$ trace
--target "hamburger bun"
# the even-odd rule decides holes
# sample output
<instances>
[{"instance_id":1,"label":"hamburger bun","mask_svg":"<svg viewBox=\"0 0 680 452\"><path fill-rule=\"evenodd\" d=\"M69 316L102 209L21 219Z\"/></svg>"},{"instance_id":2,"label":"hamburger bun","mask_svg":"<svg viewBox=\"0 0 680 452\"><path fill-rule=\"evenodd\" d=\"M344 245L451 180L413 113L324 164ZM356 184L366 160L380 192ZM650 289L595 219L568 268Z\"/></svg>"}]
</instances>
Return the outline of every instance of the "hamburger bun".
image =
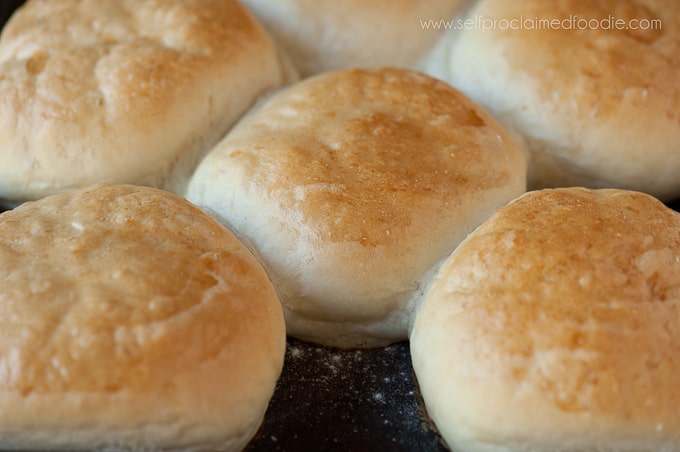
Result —
<instances>
[{"instance_id":1,"label":"hamburger bun","mask_svg":"<svg viewBox=\"0 0 680 452\"><path fill-rule=\"evenodd\" d=\"M14 14L3 30L0 40L0 161L0 200L13 204L102 182L139 184L165 188L180 194L197 162L223 135L260 94L283 83L285 72L282 61L266 32L239 2L234 0L128 0L112 1L90 0L30 0Z\"/></svg>"},{"instance_id":2,"label":"hamburger bun","mask_svg":"<svg viewBox=\"0 0 680 452\"><path fill-rule=\"evenodd\" d=\"M566 188L531 192L499 210L465 240L442 267L416 317L410 343L414 368L428 412L452 450L499 451L672 451L680 449L680 355L680 215L648 195L631 191Z\"/></svg>"},{"instance_id":3,"label":"hamburger bun","mask_svg":"<svg viewBox=\"0 0 680 452\"><path fill-rule=\"evenodd\" d=\"M285 89L234 128L200 164L189 185L187 197L230 227L259 254L282 300L289 336L336 347L375 347L406 339L413 311L434 269L472 229L498 208L525 191L525 162L523 153L491 116L450 86L419 73L403 69L383 68L327 72Z\"/></svg>"},{"instance_id":4,"label":"hamburger bun","mask_svg":"<svg viewBox=\"0 0 680 452\"><path fill-rule=\"evenodd\" d=\"M278 298L262 267L234 236L198 208L169 193L145 187L99 185L79 191L54 195L0 214L0 449L41 450L241 450L258 429L282 368L285 346L285 325Z\"/></svg>"}]
</instances>

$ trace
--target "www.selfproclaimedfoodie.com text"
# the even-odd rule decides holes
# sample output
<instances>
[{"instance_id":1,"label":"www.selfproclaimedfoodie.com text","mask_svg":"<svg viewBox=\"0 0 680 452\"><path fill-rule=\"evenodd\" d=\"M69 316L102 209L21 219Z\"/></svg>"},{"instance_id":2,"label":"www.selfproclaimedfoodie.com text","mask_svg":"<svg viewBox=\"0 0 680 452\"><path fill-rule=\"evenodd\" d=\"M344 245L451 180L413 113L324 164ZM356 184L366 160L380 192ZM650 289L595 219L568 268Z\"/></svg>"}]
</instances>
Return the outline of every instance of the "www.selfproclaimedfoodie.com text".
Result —
<instances>
[{"instance_id":1,"label":"www.selfproclaimedfoodie.com text","mask_svg":"<svg viewBox=\"0 0 680 452\"><path fill-rule=\"evenodd\" d=\"M425 30L479 30L483 31L502 30L616 30L661 30L663 25L661 19L637 18L628 19L618 18L611 15L604 18L588 18L575 15L563 18L550 18L528 17L521 16L512 18L490 18L482 16L477 16L447 20L438 20L432 19L426 20L420 19L420 27Z\"/></svg>"}]
</instances>

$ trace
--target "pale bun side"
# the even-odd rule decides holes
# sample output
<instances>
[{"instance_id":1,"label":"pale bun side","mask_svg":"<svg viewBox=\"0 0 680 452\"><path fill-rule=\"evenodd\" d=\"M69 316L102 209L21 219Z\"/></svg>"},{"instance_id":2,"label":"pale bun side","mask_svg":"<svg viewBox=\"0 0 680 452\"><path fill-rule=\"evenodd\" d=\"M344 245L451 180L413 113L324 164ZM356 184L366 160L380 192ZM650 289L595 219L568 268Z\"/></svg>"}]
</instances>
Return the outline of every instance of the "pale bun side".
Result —
<instances>
[{"instance_id":1,"label":"pale bun side","mask_svg":"<svg viewBox=\"0 0 680 452\"><path fill-rule=\"evenodd\" d=\"M276 41L292 59L297 68L305 76L326 71L356 67L395 66L413 67L434 45L443 32L442 21L449 20L466 0L344 0L321 2L314 0L244 0L243 2L262 22Z\"/></svg>"},{"instance_id":2,"label":"pale bun side","mask_svg":"<svg viewBox=\"0 0 680 452\"><path fill-rule=\"evenodd\" d=\"M75 192L55 195L23 205L0 215L0 372L0 448L27 450L242 450L260 425L282 368L285 349L285 326L280 303L264 270L249 251L231 233L198 208L170 193L146 187L100 185Z\"/></svg>"},{"instance_id":3,"label":"pale bun side","mask_svg":"<svg viewBox=\"0 0 680 452\"><path fill-rule=\"evenodd\" d=\"M673 0L607 0L600 2L577 0L550 2L539 0L504 1L500 0L480 0L467 16L478 26L451 32L441 39L447 46L447 55L438 54L436 58L445 59L446 71L431 62L439 77L455 86L486 108L505 125L524 134L530 152L528 176L529 188L572 186L587 186L593 188L622 188L646 192L666 201L680 196L680 78L676 77L680 69L680 3ZM579 20L619 21L626 26L645 23L649 29L607 29L607 22L579 29ZM559 22L559 26L542 30L539 20ZM658 19L661 29L651 29ZM511 23L525 28L512 30Z\"/></svg>"},{"instance_id":4,"label":"pale bun side","mask_svg":"<svg viewBox=\"0 0 680 452\"><path fill-rule=\"evenodd\" d=\"M493 211L525 191L525 155L489 115L447 84L410 70L388 68L335 71L318 75L282 91L232 130L200 164L189 186L187 198L229 225L262 259L282 300L290 336L337 347L375 347L406 339L415 306L437 265L473 229Z\"/></svg>"},{"instance_id":5,"label":"pale bun side","mask_svg":"<svg viewBox=\"0 0 680 452\"><path fill-rule=\"evenodd\" d=\"M236 0L164 1L139 0L104 1L94 0L30 0L12 16L3 30L0 40L0 173L0 199L12 203L36 199L51 194L80 188L99 182L128 183L161 187L182 195L187 181L200 158L222 137L259 95L284 83L291 74L285 61L261 25Z\"/></svg>"},{"instance_id":6,"label":"pale bun side","mask_svg":"<svg viewBox=\"0 0 680 452\"><path fill-rule=\"evenodd\" d=\"M568 188L529 192L498 211L463 241L443 266L417 314L410 341L414 369L428 412L452 450L506 451L671 451L680 449L680 388L677 383L680 376L680 284L680 215L647 194L620 190L594 190Z\"/></svg>"}]
</instances>

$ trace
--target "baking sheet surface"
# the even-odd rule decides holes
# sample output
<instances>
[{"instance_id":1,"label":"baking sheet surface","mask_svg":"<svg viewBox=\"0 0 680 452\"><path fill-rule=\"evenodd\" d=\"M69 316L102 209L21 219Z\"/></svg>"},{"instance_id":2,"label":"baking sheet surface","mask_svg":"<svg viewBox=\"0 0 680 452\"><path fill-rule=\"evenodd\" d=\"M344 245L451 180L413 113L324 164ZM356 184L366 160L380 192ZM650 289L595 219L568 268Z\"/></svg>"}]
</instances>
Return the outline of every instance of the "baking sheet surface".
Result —
<instances>
[{"instance_id":1,"label":"baking sheet surface","mask_svg":"<svg viewBox=\"0 0 680 452\"><path fill-rule=\"evenodd\" d=\"M407 342L402 342L382 349L349 351L334 350L289 339L284 368L262 428L250 445L247 451L293 451L312 450L335 451L355 451L384 449L391 451L442 451L446 450L426 415L415 381Z\"/></svg>"}]
</instances>

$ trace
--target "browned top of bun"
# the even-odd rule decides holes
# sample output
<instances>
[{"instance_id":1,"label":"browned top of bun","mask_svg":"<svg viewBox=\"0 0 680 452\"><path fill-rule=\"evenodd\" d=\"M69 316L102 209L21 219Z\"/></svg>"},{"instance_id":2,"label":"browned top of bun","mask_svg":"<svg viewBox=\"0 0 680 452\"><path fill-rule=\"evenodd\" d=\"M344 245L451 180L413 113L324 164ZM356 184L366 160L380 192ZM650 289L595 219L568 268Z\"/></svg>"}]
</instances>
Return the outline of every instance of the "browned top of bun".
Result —
<instances>
[{"instance_id":1,"label":"browned top of bun","mask_svg":"<svg viewBox=\"0 0 680 452\"><path fill-rule=\"evenodd\" d=\"M495 214L464 241L445 264L419 312L413 336L417 375L428 389L434 415L451 442L472 440L502 442L547 451L564 441L579 450L629 443L634 451L646 443L659 445L680 435L680 392L678 388L680 327L680 215L647 194L617 190L591 190L572 188L529 192ZM512 418L499 421L511 411Z\"/></svg>"},{"instance_id":2,"label":"browned top of bun","mask_svg":"<svg viewBox=\"0 0 680 452\"><path fill-rule=\"evenodd\" d=\"M479 14L492 13L494 18L536 18L560 22L559 26L544 27L531 30L498 30L498 38L505 41L503 48L512 69L542 79L535 87L543 98L557 104L567 102L566 109L578 104L578 109L602 121L621 115L622 107L629 111L630 119L641 117L640 110L650 109L654 115L677 117L680 103L680 84L676 75L680 69L680 3L674 0L607 0L596 2L585 0L571 0L556 2L547 2L540 0L523 0L519 2L504 2L496 0L487 0ZM659 28L652 21L660 21Z\"/></svg>"},{"instance_id":3,"label":"browned top of bun","mask_svg":"<svg viewBox=\"0 0 680 452\"><path fill-rule=\"evenodd\" d=\"M0 169L0 198L18 201L36 199L42 196L99 182L130 183L163 187L182 183L172 178L187 177L199 157L220 138L260 93L281 83L283 75L277 53L267 34L243 6L235 0L129 0L111 1L89 0L31 0L16 12L3 30L0 42L0 153L4 165Z\"/></svg>"},{"instance_id":4,"label":"browned top of bun","mask_svg":"<svg viewBox=\"0 0 680 452\"><path fill-rule=\"evenodd\" d=\"M376 70L351 70L325 74L290 88L270 102L250 120L228 137L224 144L236 150L228 155L249 174L250 183L261 184L276 193L291 195L280 201L301 212L308 224L314 224L323 230L325 239L335 242L355 242L365 246L375 246L393 242L391 235L408 231L412 224L413 210L431 209L434 202L446 203L449 209L455 209L461 197L473 198L479 194L506 186L516 176L515 169L523 164L520 151L493 118L463 95L446 84L413 71L385 68ZM334 222L327 221L331 212Z\"/></svg>"},{"instance_id":5,"label":"browned top of bun","mask_svg":"<svg viewBox=\"0 0 680 452\"><path fill-rule=\"evenodd\" d=\"M258 425L281 369L286 336L279 301L263 269L241 243L217 222L183 199L152 188L104 185L78 192L51 196L0 214L0 369L0 431L6 441L22 435L29 439L32 432L52 432L58 442L72 432L71 445L80 439L77 433L93 422L90 441L107 441L137 431L136 441L149 441L157 446L218 441L237 436ZM199 423L201 428L181 429ZM171 425L160 434L161 425Z\"/></svg>"}]
</instances>

